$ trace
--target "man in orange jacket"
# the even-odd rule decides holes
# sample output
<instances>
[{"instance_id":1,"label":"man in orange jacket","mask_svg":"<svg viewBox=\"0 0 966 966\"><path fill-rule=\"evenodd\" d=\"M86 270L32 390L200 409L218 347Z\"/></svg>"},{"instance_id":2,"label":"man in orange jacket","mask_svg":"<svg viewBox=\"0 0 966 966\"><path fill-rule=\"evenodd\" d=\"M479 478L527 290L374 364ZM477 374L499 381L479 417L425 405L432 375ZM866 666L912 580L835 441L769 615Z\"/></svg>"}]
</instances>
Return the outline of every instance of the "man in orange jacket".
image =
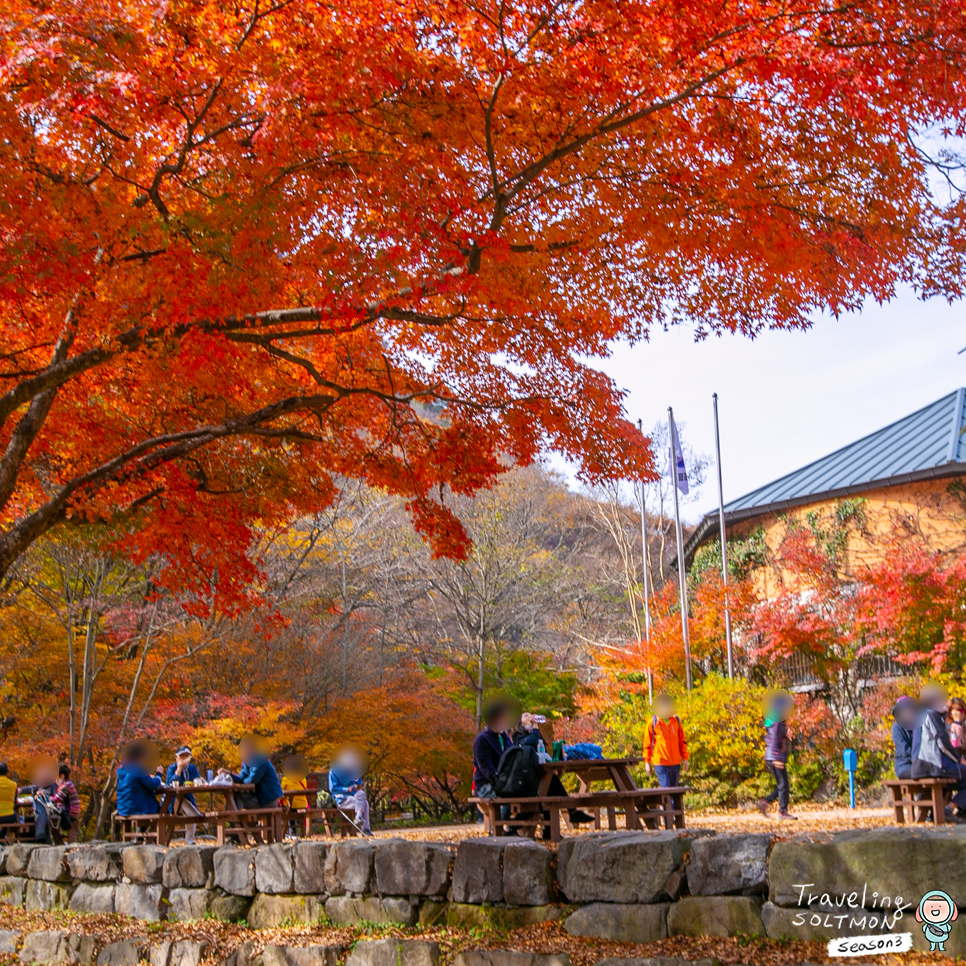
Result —
<instances>
[{"instance_id":1,"label":"man in orange jacket","mask_svg":"<svg viewBox=\"0 0 966 966\"><path fill-rule=\"evenodd\" d=\"M681 771L686 771L689 757L686 740L679 718L674 712L674 702L668 694L659 694L654 703L654 714L645 731L644 748L645 770L649 775L653 767L658 779L660 787L679 787Z\"/></svg>"}]
</instances>

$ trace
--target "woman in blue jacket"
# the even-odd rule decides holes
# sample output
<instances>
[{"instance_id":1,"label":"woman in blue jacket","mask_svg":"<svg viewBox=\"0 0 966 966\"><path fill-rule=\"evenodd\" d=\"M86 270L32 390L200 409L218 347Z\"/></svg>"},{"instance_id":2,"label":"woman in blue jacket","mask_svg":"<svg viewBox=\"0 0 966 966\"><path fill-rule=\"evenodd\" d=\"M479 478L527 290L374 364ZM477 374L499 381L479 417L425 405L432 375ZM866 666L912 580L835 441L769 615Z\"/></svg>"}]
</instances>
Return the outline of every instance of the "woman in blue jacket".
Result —
<instances>
[{"instance_id":1,"label":"woman in blue jacket","mask_svg":"<svg viewBox=\"0 0 966 966\"><path fill-rule=\"evenodd\" d=\"M140 742L130 742L122 754L122 763L117 772L117 807L119 815L158 814L159 804L155 793L162 787L162 781L159 775L148 772L148 747Z\"/></svg>"},{"instance_id":2,"label":"woman in blue jacket","mask_svg":"<svg viewBox=\"0 0 966 966\"><path fill-rule=\"evenodd\" d=\"M241 738L239 749L242 765L239 773L235 774L224 768L219 769L219 774L229 775L234 783L250 784L254 785L254 792L239 794L237 799L243 808L274 808L282 794L281 784L276 771L265 751L252 735Z\"/></svg>"}]
</instances>

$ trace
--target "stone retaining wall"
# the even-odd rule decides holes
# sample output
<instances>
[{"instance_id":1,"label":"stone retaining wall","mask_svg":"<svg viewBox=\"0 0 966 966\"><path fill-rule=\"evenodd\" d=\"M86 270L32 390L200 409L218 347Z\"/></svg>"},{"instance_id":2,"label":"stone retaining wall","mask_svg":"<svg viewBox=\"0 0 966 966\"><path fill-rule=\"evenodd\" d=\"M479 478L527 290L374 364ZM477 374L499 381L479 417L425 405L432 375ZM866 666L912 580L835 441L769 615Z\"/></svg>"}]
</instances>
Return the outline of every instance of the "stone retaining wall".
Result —
<instances>
[{"instance_id":1,"label":"stone retaining wall","mask_svg":"<svg viewBox=\"0 0 966 966\"><path fill-rule=\"evenodd\" d=\"M334 842L307 841L254 848L93 844L56 847L16 844L0 851L0 902L34 911L65 909L80 913L117 913L148 921L217 918L258 928L329 920L334 926L368 922L472 927L489 922L510 928L566 917L565 929L573 935L641 943L676 935L756 935L819 940L881 932L912 932L916 948L925 948L913 914L921 896L930 889L943 888L961 905L966 904L966 829L884 828L774 842L767 834L718 835L706 830L598 833L564 840L555 852L533 840L478 838L451 845L395 839L351 839ZM84 950L69 947L83 938L61 933L34 933L19 954L23 962L48 961L50 948L82 963ZM202 951L187 948L159 952L163 966L188 966ZM966 955L966 923L954 926L946 955ZM332 951L311 966L330 966ZM906 907L904 916L894 921L897 903Z\"/></svg>"}]
</instances>

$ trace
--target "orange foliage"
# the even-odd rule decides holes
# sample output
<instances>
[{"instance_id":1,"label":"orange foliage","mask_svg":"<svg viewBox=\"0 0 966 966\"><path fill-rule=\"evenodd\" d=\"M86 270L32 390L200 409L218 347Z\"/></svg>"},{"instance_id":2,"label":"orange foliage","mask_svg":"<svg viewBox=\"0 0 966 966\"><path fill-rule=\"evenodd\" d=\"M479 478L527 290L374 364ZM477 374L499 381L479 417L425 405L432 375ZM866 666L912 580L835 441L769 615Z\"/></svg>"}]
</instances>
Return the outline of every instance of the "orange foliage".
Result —
<instances>
[{"instance_id":1,"label":"orange foliage","mask_svg":"<svg viewBox=\"0 0 966 966\"><path fill-rule=\"evenodd\" d=\"M726 592L720 572L707 569L689 588L689 636L692 660L711 668L726 668L725 601L726 595L730 609L733 632L737 631L748 618L756 601L754 590L749 581L730 577ZM677 581L669 581L650 598L651 628L650 641L631 642L625 652L613 655L606 660L607 665L620 670L631 670L642 673L651 668L657 682L685 679L684 645Z\"/></svg>"}]
</instances>

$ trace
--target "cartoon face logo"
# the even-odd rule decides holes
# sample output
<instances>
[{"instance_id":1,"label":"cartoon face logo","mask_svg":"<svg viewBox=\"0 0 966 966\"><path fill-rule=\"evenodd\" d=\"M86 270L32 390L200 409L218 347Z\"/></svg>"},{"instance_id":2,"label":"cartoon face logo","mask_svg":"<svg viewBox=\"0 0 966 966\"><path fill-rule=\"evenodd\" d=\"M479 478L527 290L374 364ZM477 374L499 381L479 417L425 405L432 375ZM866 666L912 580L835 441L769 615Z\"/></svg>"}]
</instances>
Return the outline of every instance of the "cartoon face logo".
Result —
<instances>
[{"instance_id":1,"label":"cartoon face logo","mask_svg":"<svg viewBox=\"0 0 966 966\"><path fill-rule=\"evenodd\" d=\"M933 890L922 897L916 915L917 922L921 922L924 936L930 944L930 951L943 951L954 921L958 918L958 909L956 904L946 892L939 890Z\"/></svg>"}]
</instances>

